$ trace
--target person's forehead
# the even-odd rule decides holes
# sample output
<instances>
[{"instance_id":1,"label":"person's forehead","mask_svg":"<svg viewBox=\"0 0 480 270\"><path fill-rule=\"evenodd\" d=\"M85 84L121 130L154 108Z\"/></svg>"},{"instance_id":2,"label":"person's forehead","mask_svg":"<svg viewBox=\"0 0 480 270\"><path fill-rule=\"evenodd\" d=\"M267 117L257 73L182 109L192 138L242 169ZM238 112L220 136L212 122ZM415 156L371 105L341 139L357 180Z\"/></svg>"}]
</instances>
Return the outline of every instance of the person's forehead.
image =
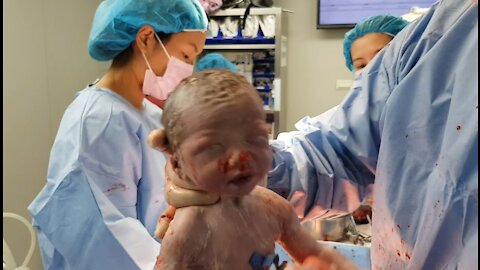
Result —
<instances>
[{"instance_id":1,"label":"person's forehead","mask_svg":"<svg viewBox=\"0 0 480 270\"><path fill-rule=\"evenodd\" d=\"M173 34L169 40L169 43L171 43L175 46L190 46L197 51L201 51L203 49L203 45L205 41L206 35L205 33L192 31L193 32L181 32Z\"/></svg>"},{"instance_id":2,"label":"person's forehead","mask_svg":"<svg viewBox=\"0 0 480 270\"><path fill-rule=\"evenodd\" d=\"M380 33L370 33L354 41L351 48L352 62L353 62L365 56L367 56L381 48L385 46L391 41L392 37L386 34Z\"/></svg>"},{"instance_id":3,"label":"person's forehead","mask_svg":"<svg viewBox=\"0 0 480 270\"><path fill-rule=\"evenodd\" d=\"M352 49L356 49L358 47L364 47L376 45L381 44L385 44L389 42L393 37L387 34L383 33L369 33L359 38L352 43Z\"/></svg>"}]
</instances>

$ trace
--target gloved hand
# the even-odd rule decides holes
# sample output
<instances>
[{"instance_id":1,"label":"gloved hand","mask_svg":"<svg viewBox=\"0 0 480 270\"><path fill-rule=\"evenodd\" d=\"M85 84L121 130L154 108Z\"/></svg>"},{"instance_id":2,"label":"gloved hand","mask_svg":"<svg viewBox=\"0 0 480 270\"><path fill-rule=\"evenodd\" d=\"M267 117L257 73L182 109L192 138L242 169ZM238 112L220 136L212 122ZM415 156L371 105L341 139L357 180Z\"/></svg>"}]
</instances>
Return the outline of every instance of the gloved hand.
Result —
<instances>
[{"instance_id":1,"label":"gloved hand","mask_svg":"<svg viewBox=\"0 0 480 270\"><path fill-rule=\"evenodd\" d=\"M369 219L371 220L372 214L372 208L368 205L361 205L361 206L357 208L353 213L352 211L352 215L355 221L355 223L360 224L367 224ZM368 215L368 219L367 217Z\"/></svg>"},{"instance_id":2,"label":"gloved hand","mask_svg":"<svg viewBox=\"0 0 480 270\"><path fill-rule=\"evenodd\" d=\"M155 238L162 240L168 228L170 223L174 218L176 209L178 208L190 206L202 206L215 204L220 200L220 196L207 193L202 191L181 187L185 181L178 176L173 169L170 158L168 160L165 169L166 178L165 198L169 206L162 214L157 223L155 234ZM267 179L265 177L258 185L265 187Z\"/></svg>"},{"instance_id":3,"label":"gloved hand","mask_svg":"<svg viewBox=\"0 0 480 270\"><path fill-rule=\"evenodd\" d=\"M159 220L158 220L155 232L155 237L162 240L168 228L170 223L173 219L177 208L189 206L201 206L215 204L220 200L220 196L211 194L197 190L189 189L180 186L186 182L178 177L173 168L171 162L171 158L167 162L165 170L166 176L165 198L169 206L162 214Z\"/></svg>"},{"instance_id":4,"label":"gloved hand","mask_svg":"<svg viewBox=\"0 0 480 270\"><path fill-rule=\"evenodd\" d=\"M162 214L157 223L154 235L157 239L162 240L165 235L166 231L167 231L170 223L172 221L175 214L176 208L172 206L169 206Z\"/></svg>"},{"instance_id":5,"label":"gloved hand","mask_svg":"<svg viewBox=\"0 0 480 270\"><path fill-rule=\"evenodd\" d=\"M165 170L166 176L166 180L165 197L168 204L176 208L179 208L189 206L198 206L209 205L214 204L220 200L220 196L204 192L199 190L195 190L193 186L183 179L178 176L172 166L171 160L170 158L167 162Z\"/></svg>"},{"instance_id":6,"label":"gloved hand","mask_svg":"<svg viewBox=\"0 0 480 270\"><path fill-rule=\"evenodd\" d=\"M168 228L171 221L174 217L177 208L188 206L198 206L214 204L220 200L220 196L211 194L197 190L195 188L190 182L180 178L175 172L173 168L171 158L168 158L165 170L166 178L165 197L169 206L162 214L157 223L155 233L155 237L162 240ZM170 156L172 155L172 151L166 140L165 129L157 129L149 133L148 142L151 147L157 150L165 153Z\"/></svg>"}]
</instances>

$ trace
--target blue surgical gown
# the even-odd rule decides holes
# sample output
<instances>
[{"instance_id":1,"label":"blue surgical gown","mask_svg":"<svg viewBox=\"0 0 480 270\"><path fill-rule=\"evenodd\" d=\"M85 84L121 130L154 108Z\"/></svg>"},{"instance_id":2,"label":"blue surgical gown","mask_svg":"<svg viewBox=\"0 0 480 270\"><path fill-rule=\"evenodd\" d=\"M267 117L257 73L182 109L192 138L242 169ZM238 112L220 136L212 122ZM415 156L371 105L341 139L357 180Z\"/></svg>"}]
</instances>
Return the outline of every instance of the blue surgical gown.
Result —
<instances>
[{"instance_id":1,"label":"blue surgical gown","mask_svg":"<svg viewBox=\"0 0 480 270\"><path fill-rule=\"evenodd\" d=\"M46 270L61 269L86 269L90 270L123 269L152 269L159 251L160 245L153 237L156 221L166 207L164 196L164 168L167 157L147 145L147 137L149 132L161 126L161 110L145 98L143 110L136 109L120 96L111 90L90 86L80 92L64 114L51 152L46 185L28 208L33 218L33 222L37 229L40 248L44 265Z\"/></svg>"},{"instance_id":2,"label":"blue surgical gown","mask_svg":"<svg viewBox=\"0 0 480 270\"><path fill-rule=\"evenodd\" d=\"M300 132L293 137L291 146L273 143L274 155L273 168L269 175L268 187L290 199L300 218L309 219L335 210L344 211L355 209L367 192L366 187L375 182L372 228L371 259L373 269L478 269L478 38L478 7L469 0L445 0L434 5L427 14L401 31L387 47L377 54L360 76L342 103L326 121L316 122L317 129L309 132Z\"/></svg>"}]
</instances>

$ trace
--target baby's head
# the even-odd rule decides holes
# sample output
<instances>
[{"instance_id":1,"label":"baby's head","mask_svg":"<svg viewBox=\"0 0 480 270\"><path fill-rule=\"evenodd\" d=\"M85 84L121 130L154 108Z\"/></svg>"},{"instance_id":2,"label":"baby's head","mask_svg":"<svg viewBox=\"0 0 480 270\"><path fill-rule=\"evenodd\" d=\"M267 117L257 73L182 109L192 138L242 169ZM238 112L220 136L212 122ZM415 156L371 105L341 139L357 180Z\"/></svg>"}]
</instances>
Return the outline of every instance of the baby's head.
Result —
<instances>
[{"instance_id":1,"label":"baby's head","mask_svg":"<svg viewBox=\"0 0 480 270\"><path fill-rule=\"evenodd\" d=\"M248 194L267 174L271 164L271 152L268 142L268 134L262 102L257 92L245 78L227 70L205 70L185 79L177 88L167 100L164 109L162 120L165 130L164 135L151 139L152 145L170 153L174 169L183 180L187 180L198 189L214 194L238 196Z\"/></svg>"}]
</instances>

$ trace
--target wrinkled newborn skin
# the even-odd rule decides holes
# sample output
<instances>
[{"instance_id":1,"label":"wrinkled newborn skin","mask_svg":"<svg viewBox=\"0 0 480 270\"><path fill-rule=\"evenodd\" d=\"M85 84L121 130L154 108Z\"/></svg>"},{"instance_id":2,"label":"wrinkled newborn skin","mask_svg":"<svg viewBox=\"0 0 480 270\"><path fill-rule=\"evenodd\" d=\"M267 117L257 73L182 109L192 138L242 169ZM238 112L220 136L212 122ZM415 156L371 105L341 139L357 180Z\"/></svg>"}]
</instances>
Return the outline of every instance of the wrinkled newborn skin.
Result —
<instances>
[{"instance_id":1,"label":"wrinkled newborn skin","mask_svg":"<svg viewBox=\"0 0 480 270\"><path fill-rule=\"evenodd\" d=\"M249 260L254 251L264 255L268 255L274 253L274 242L279 241L289 254L297 261L301 262L309 255L319 255L322 247L314 240L303 229L288 202L270 190L257 186L248 196L223 198L219 203L209 206L192 206L178 209L164 238L155 269L250 269Z\"/></svg>"},{"instance_id":2,"label":"wrinkled newborn skin","mask_svg":"<svg viewBox=\"0 0 480 270\"><path fill-rule=\"evenodd\" d=\"M257 93L244 79L240 79L239 87L246 84L245 89L232 86L224 87L228 91L217 94L212 86L213 97L199 98L199 104L178 103L188 108L180 113L172 114L175 122L166 121L165 126L173 128L166 133L172 149L171 156L174 179L181 178L183 183L189 183L187 187L221 196L220 202L207 206L189 206L177 209L163 240L155 269L210 269L252 269L249 263L250 258L255 251L263 255L273 254L275 241L279 241L292 258L301 263L308 255L318 255L328 262L336 261L341 265L351 266L332 249L323 248L304 230L289 203L274 192L256 185L265 177L271 165L272 154L268 142L268 136L264 112ZM229 73L217 86L236 76ZM171 114L166 107L164 116ZM182 93L177 90L171 98ZM174 105L175 98L169 101Z\"/></svg>"}]
</instances>

